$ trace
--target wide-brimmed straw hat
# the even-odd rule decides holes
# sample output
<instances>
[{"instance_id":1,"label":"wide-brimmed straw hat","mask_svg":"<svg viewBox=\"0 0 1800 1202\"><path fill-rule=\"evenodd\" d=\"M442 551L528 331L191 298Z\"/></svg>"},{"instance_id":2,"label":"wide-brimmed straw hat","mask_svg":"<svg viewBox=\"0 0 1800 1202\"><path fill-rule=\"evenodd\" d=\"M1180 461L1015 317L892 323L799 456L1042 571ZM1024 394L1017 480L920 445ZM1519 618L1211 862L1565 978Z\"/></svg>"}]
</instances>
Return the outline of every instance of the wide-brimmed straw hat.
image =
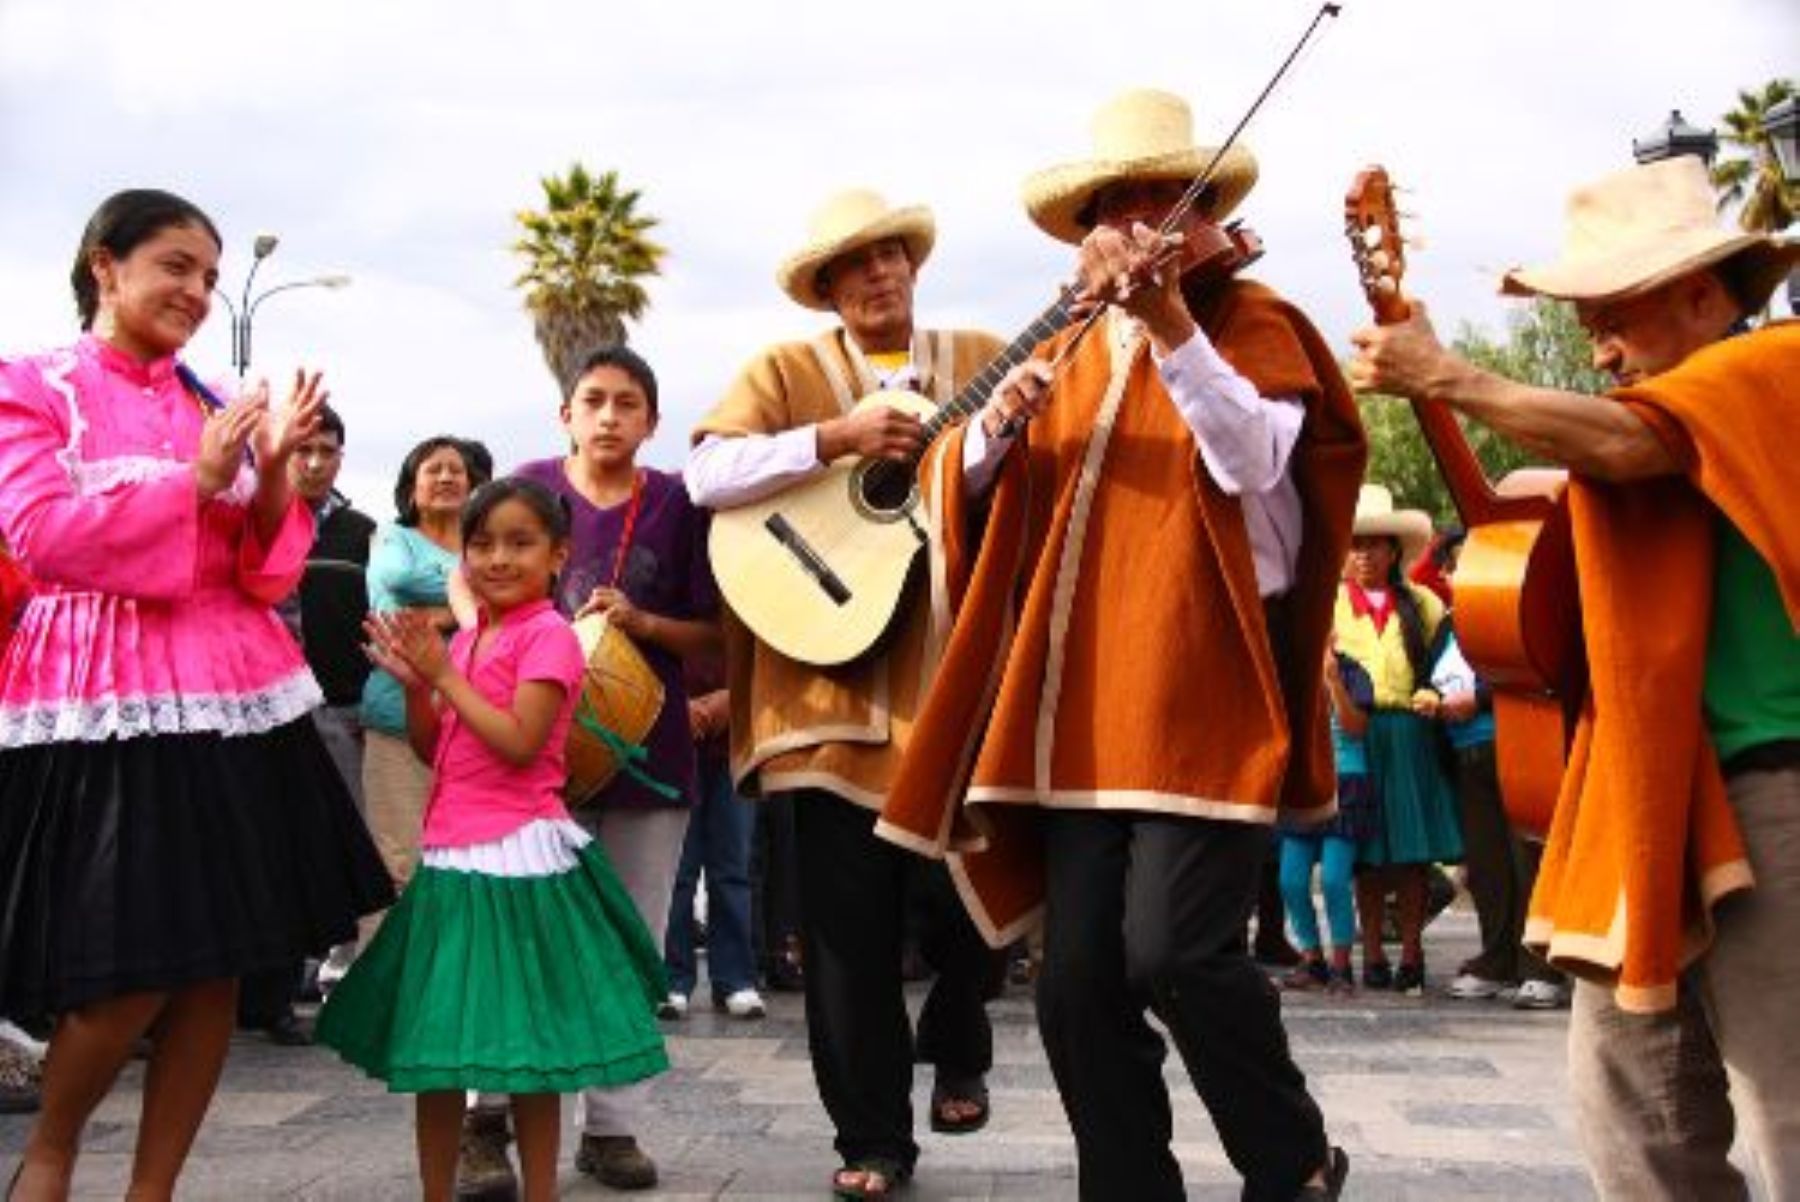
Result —
<instances>
[{"instance_id":1,"label":"wide-brimmed straw hat","mask_svg":"<svg viewBox=\"0 0 1800 1202\"><path fill-rule=\"evenodd\" d=\"M1392 493L1387 487L1377 484L1363 484L1359 491L1352 531L1353 537L1372 537L1387 536L1397 538L1401 545L1401 562L1403 566L1414 562L1429 543L1433 534L1432 520L1424 511L1413 509L1395 509Z\"/></svg>"},{"instance_id":2,"label":"wide-brimmed straw hat","mask_svg":"<svg viewBox=\"0 0 1800 1202\"><path fill-rule=\"evenodd\" d=\"M1149 181L1162 180L1191 181L1199 176L1217 152L1216 147L1195 144L1191 110L1179 96L1156 89L1134 89L1117 96L1100 109L1091 123L1092 155L1085 160L1055 166L1030 175L1023 185L1024 204L1033 221L1052 236L1067 243L1080 243L1092 224L1083 217L1097 191L1109 184L1127 180ZM1221 220L1247 196L1258 177L1255 155L1241 145L1233 145L1221 159L1208 186L1213 198L1204 212L1215 220Z\"/></svg>"},{"instance_id":3,"label":"wide-brimmed straw hat","mask_svg":"<svg viewBox=\"0 0 1800 1202\"><path fill-rule=\"evenodd\" d=\"M1800 245L1759 233L1725 230L1718 225L1715 191L1704 163L1694 155L1683 156L1622 170L1575 190L1566 206L1566 228L1561 258L1541 267L1510 269L1502 277L1501 292L1510 295L1543 295L1573 301L1609 301L1645 293L1699 269L1732 261L1734 294L1751 312L1762 307L1777 284L1800 263Z\"/></svg>"},{"instance_id":4,"label":"wide-brimmed straw hat","mask_svg":"<svg viewBox=\"0 0 1800 1202\"><path fill-rule=\"evenodd\" d=\"M858 188L843 191L829 198L811 217L806 244L782 263L776 274L778 285L796 302L808 308L830 311L833 305L818 289L819 272L838 256L894 236L902 239L915 270L926 260L935 242L935 225L931 210L922 206L891 208L882 196L871 190Z\"/></svg>"}]
</instances>

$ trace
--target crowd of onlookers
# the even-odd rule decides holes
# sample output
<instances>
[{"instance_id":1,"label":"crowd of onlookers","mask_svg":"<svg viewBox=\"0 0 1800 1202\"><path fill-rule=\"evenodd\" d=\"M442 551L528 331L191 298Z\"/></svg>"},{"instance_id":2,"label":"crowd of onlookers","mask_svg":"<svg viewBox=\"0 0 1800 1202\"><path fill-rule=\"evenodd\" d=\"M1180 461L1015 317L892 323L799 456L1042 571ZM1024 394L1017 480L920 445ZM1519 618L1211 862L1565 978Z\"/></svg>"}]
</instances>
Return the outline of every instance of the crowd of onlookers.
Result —
<instances>
[{"instance_id":1,"label":"crowd of onlookers","mask_svg":"<svg viewBox=\"0 0 1800 1202\"><path fill-rule=\"evenodd\" d=\"M1445 992L1454 999L1499 998L1524 1009L1555 1009L1568 1002L1563 976L1519 947L1535 865L1535 844L1517 834L1504 809L1497 768L1491 692L1464 655L1454 629L1454 581L1463 535L1454 529L1438 534L1423 511L1396 509L1389 490L1374 484L1363 486L1333 623L1333 645L1324 664L1338 782L1338 814L1326 827L1284 828L1279 835L1277 879L1297 948L1297 963L1279 979L1285 988L1349 995L1359 986L1351 954L1361 932L1361 987L1420 996L1426 987L1425 926L1452 894L1439 883L1445 864L1459 864L1481 926L1481 950L1458 967ZM1323 940L1314 903L1315 872L1327 921ZM1386 954L1389 941L1400 944L1397 965Z\"/></svg>"}]
</instances>

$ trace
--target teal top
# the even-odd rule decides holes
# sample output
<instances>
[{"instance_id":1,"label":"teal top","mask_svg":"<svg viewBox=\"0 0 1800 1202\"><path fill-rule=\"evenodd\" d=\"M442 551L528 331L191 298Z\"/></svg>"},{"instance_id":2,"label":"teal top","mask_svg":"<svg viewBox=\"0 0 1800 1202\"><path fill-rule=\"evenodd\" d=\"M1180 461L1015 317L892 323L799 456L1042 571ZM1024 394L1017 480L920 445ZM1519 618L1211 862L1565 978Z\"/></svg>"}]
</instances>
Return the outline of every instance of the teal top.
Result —
<instances>
[{"instance_id":1,"label":"teal top","mask_svg":"<svg viewBox=\"0 0 1800 1202\"><path fill-rule=\"evenodd\" d=\"M1800 640L1787 613L1771 568L1735 527L1720 518L1713 612L1709 637L1703 696L1705 719L1721 761L1745 750L1774 741L1800 739Z\"/></svg>"},{"instance_id":2,"label":"teal top","mask_svg":"<svg viewBox=\"0 0 1800 1202\"><path fill-rule=\"evenodd\" d=\"M459 556L439 546L415 528L389 524L379 530L372 545L366 573L370 609L378 611L447 605L449 575L457 567ZM406 733L404 690L396 678L378 667L369 674L362 696L361 715L363 726L403 738Z\"/></svg>"}]
</instances>

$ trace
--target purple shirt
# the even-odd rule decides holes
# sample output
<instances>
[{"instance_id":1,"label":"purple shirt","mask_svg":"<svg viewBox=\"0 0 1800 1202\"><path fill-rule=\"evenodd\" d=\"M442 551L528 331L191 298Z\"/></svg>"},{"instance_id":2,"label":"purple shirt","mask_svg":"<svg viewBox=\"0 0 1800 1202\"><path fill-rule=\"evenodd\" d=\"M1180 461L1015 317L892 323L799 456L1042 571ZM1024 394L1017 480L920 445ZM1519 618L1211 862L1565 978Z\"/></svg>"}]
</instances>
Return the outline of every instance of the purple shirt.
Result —
<instances>
[{"instance_id":1,"label":"purple shirt","mask_svg":"<svg viewBox=\"0 0 1800 1202\"><path fill-rule=\"evenodd\" d=\"M570 624L546 600L523 605L506 614L479 659L474 658L474 644L486 626L485 612L478 628L457 632L450 645L450 659L485 700L509 712L521 683L544 680L563 688L563 700L542 751L529 765L514 766L499 756L465 725L452 707L444 706L433 761L433 787L424 817L421 845L426 848L463 846L500 840L533 820L567 818L560 792L566 776L565 747L585 663L580 644Z\"/></svg>"},{"instance_id":2,"label":"purple shirt","mask_svg":"<svg viewBox=\"0 0 1800 1202\"><path fill-rule=\"evenodd\" d=\"M706 517L691 502L678 475L642 467L643 485L639 514L618 586L640 610L678 620L711 620L718 612L719 596L706 556ZM696 793L694 752L682 662L678 656L654 644L640 642L637 646L665 688L665 704L645 742L649 775L677 790L676 798L666 798L623 771L590 804L610 808L692 806ZM558 584L556 601L563 614L574 614L595 588L610 584L630 502L606 508L593 505L571 485L560 458L526 462L512 474L536 482L569 500L572 519L571 558Z\"/></svg>"}]
</instances>

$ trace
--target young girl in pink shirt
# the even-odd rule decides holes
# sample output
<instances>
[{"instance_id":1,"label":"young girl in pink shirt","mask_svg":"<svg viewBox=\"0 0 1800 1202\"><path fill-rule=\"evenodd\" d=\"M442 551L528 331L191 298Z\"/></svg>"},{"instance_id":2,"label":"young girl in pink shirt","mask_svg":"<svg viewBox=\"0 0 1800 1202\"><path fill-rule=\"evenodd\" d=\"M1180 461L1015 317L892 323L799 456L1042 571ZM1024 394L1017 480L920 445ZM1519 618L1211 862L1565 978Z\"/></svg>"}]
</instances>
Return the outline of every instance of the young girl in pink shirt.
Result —
<instances>
[{"instance_id":1,"label":"young girl in pink shirt","mask_svg":"<svg viewBox=\"0 0 1800 1202\"><path fill-rule=\"evenodd\" d=\"M424 821L421 865L372 943L332 994L319 1022L318 1038L397 1092L417 1093L418 1156L425 1199L451 1198L466 1089L510 1094L527 1201L555 1196L560 1094L591 1085L617 1085L647 1078L668 1067L653 1009L666 992L660 952L599 847L569 816L561 799L566 741L586 668L578 638L550 601L556 575L567 562L569 518L562 502L535 483L509 477L483 486L471 497L462 519L465 576L481 608L477 627L458 632L447 649L420 616L405 612L370 616L371 657L405 685L408 739L435 773Z\"/></svg>"}]
</instances>

